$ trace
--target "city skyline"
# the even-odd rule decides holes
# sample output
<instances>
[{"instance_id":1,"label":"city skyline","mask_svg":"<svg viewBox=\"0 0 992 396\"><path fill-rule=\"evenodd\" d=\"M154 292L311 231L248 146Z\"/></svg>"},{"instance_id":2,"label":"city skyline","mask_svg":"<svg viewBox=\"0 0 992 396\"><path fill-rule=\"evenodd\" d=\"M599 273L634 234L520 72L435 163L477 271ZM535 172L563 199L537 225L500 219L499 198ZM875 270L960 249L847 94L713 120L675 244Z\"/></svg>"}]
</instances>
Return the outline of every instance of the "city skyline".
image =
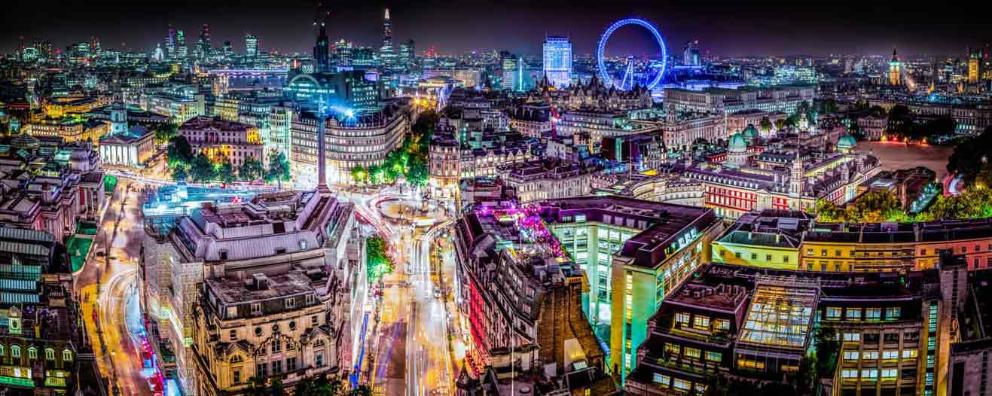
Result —
<instances>
[{"instance_id":1,"label":"city skyline","mask_svg":"<svg viewBox=\"0 0 992 396\"><path fill-rule=\"evenodd\" d=\"M895 46L907 57L922 55L953 56L990 41L990 34L982 25L979 13L956 12L964 7L947 6L933 11L851 3L824 5L802 5L771 2L740 4L729 2L707 3L707 7L682 3L661 5L638 1L601 3L552 1L536 5L518 1L496 4L485 2L452 3L443 0L401 4L377 1L358 4L332 4L328 25L331 40L345 39L360 45L376 47L381 43L382 9L392 8L394 37L397 41L416 40L419 49L436 48L440 53L449 54L506 49L527 55L539 55L545 35L566 35L572 40L577 56L592 54L599 35L615 18L638 16L657 24L672 53L688 40L699 40L703 56L885 55ZM11 5L0 30L0 47L5 53L36 40L52 41L59 48L97 36L104 47L150 52L163 41L169 26L186 31L190 45L203 23L211 25L214 47L230 40L236 52L244 51L244 35L250 33L259 38L259 47L266 51L307 54L312 44L314 3L306 0L297 0L275 4L255 0L236 5L216 3L175 3L162 7L112 0L81 4L70 1L57 1L55 6L41 9L21 0ZM632 52L644 47L632 34L629 40L619 40L616 49ZM850 13L852 7L860 7L864 12ZM42 17L49 23L34 23Z\"/></svg>"}]
</instances>

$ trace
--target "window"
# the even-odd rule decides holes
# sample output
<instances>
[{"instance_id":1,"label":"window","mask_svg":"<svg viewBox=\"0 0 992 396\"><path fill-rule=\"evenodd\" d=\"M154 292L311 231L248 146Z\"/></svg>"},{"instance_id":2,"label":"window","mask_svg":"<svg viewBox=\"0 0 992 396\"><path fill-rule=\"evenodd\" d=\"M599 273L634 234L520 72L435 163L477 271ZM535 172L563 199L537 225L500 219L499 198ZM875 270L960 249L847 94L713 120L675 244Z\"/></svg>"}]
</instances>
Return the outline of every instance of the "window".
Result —
<instances>
[{"instance_id":1,"label":"window","mask_svg":"<svg viewBox=\"0 0 992 396\"><path fill-rule=\"evenodd\" d=\"M251 313L251 314L256 315L260 315L262 312L262 308L261 303L251 303L250 307Z\"/></svg>"},{"instance_id":2,"label":"window","mask_svg":"<svg viewBox=\"0 0 992 396\"><path fill-rule=\"evenodd\" d=\"M826 310L826 315L827 319L838 320L841 318L841 308L837 307L827 307Z\"/></svg>"},{"instance_id":3,"label":"window","mask_svg":"<svg viewBox=\"0 0 992 396\"><path fill-rule=\"evenodd\" d=\"M11 353L11 357L16 359L21 357L21 351L19 346L17 345L13 345L10 347Z\"/></svg>"},{"instance_id":4,"label":"window","mask_svg":"<svg viewBox=\"0 0 992 396\"><path fill-rule=\"evenodd\" d=\"M315 356L315 366L318 367L323 367L323 353L316 353Z\"/></svg>"},{"instance_id":5,"label":"window","mask_svg":"<svg viewBox=\"0 0 992 396\"><path fill-rule=\"evenodd\" d=\"M856 370L844 369L846 370L842 370L841 377L844 378L848 379L853 378L858 378L858 371Z\"/></svg>"},{"instance_id":6,"label":"window","mask_svg":"<svg viewBox=\"0 0 992 396\"><path fill-rule=\"evenodd\" d=\"M263 378L267 377L268 375L268 368L267 364L263 362L264 363L260 363L256 364L256 377Z\"/></svg>"},{"instance_id":7,"label":"window","mask_svg":"<svg viewBox=\"0 0 992 396\"><path fill-rule=\"evenodd\" d=\"M665 344L665 348L664 350L666 354L669 354L673 356L673 357L677 357L681 353L681 349L680 345L671 343L667 343Z\"/></svg>"},{"instance_id":8,"label":"window","mask_svg":"<svg viewBox=\"0 0 992 396\"><path fill-rule=\"evenodd\" d=\"M254 330L255 335L257 336L261 336L263 331L262 331L261 327L256 327Z\"/></svg>"},{"instance_id":9,"label":"window","mask_svg":"<svg viewBox=\"0 0 992 396\"><path fill-rule=\"evenodd\" d=\"M710 318L706 316L697 315L694 319L693 327L698 329L709 330Z\"/></svg>"},{"instance_id":10,"label":"window","mask_svg":"<svg viewBox=\"0 0 992 396\"><path fill-rule=\"evenodd\" d=\"M906 349L902 351L902 356L904 359L911 358L915 358L919 355L917 349L913 348L914 349Z\"/></svg>"},{"instance_id":11,"label":"window","mask_svg":"<svg viewBox=\"0 0 992 396\"><path fill-rule=\"evenodd\" d=\"M63 361L71 361L73 358L73 353L69 349L65 349L64 351L63 349Z\"/></svg>"},{"instance_id":12,"label":"window","mask_svg":"<svg viewBox=\"0 0 992 396\"><path fill-rule=\"evenodd\" d=\"M234 369L232 375L232 383L235 384L239 384L241 381L241 375L240 370Z\"/></svg>"},{"instance_id":13,"label":"window","mask_svg":"<svg viewBox=\"0 0 992 396\"><path fill-rule=\"evenodd\" d=\"M717 319L715 320L714 321L714 326L716 330L729 330L730 328L730 324L729 320L723 319Z\"/></svg>"},{"instance_id":14,"label":"window","mask_svg":"<svg viewBox=\"0 0 992 396\"><path fill-rule=\"evenodd\" d=\"M855 342L860 341L861 337L861 333L844 333L843 338L844 342Z\"/></svg>"},{"instance_id":15,"label":"window","mask_svg":"<svg viewBox=\"0 0 992 396\"><path fill-rule=\"evenodd\" d=\"M295 297L290 297L285 299L285 306L287 309L291 309L295 307Z\"/></svg>"},{"instance_id":16,"label":"window","mask_svg":"<svg viewBox=\"0 0 992 396\"><path fill-rule=\"evenodd\" d=\"M678 312L676 315L676 323L686 325L690 324L689 323L689 317L690 317L689 313L685 312Z\"/></svg>"},{"instance_id":17,"label":"window","mask_svg":"<svg viewBox=\"0 0 992 396\"><path fill-rule=\"evenodd\" d=\"M233 329L229 331L229 336L232 341L234 341L238 340L237 333L238 332L234 329Z\"/></svg>"},{"instance_id":18,"label":"window","mask_svg":"<svg viewBox=\"0 0 992 396\"><path fill-rule=\"evenodd\" d=\"M722 355L720 352L708 351L706 353L706 359L707 361L716 362L720 362L722 359Z\"/></svg>"},{"instance_id":19,"label":"window","mask_svg":"<svg viewBox=\"0 0 992 396\"><path fill-rule=\"evenodd\" d=\"M28 348L28 358L34 360L32 359L37 359L37 349L33 346Z\"/></svg>"},{"instance_id":20,"label":"window","mask_svg":"<svg viewBox=\"0 0 992 396\"><path fill-rule=\"evenodd\" d=\"M877 378L878 376L878 370L876 369L863 369L861 372L861 376L862 380L872 380Z\"/></svg>"},{"instance_id":21,"label":"window","mask_svg":"<svg viewBox=\"0 0 992 396\"><path fill-rule=\"evenodd\" d=\"M846 308L845 311L845 318L848 320L860 320L862 317L862 312L860 308Z\"/></svg>"},{"instance_id":22,"label":"window","mask_svg":"<svg viewBox=\"0 0 992 396\"><path fill-rule=\"evenodd\" d=\"M869 360L877 360L879 355L878 351L865 351L863 352L862 353L862 359Z\"/></svg>"},{"instance_id":23,"label":"window","mask_svg":"<svg viewBox=\"0 0 992 396\"><path fill-rule=\"evenodd\" d=\"M881 372L881 377L884 379L895 379L897 376L898 369L882 369Z\"/></svg>"},{"instance_id":24,"label":"window","mask_svg":"<svg viewBox=\"0 0 992 396\"><path fill-rule=\"evenodd\" d=\"M700 350L696 348L689 347L685 347L687 348L684 348L684 356L688 358L695 359L699 359L701 355L700 354Z\"/></svg>"},{"instance_id":25,"label":"window","mask_svg":"<svg viewBox=\"0 0 992 396\"><path fill-rule=\"evenodd\" d=\"M861 354L857 351L845 351L844 354L844 360L858 360L860 355Z\"/></svg>"},{"instance_id":26,"label":"window","mask_svg":"<svg viewBox=\"0 0 992 396\"><path fill-rule=\"evenodd\" d=\"M278 341L274 341L271 346L271 350L273 354L281 351L281 343Z\"/></svg>"},{"instance_id":27,"label":"window","mask_svg":"<svg viewBox=\"0 0 992 396\"><path fill-rule=\"evenodd\" d=\"M282 361L280 360L276 360L271 363L272 367L272 373L274 374L278 374L282 373Z\"/></svg>"},{"instance_id":28,"label":"window","mask_svg":"<svg viewBox=\"0 0 992 396\"><path fill-rule=\"evenodd\" d=\"M688 391L691 389L691 382L687 381L683 379L675 378L673 384L674 388L679 390Z\"/></svg>"},{"instance_id":29,"label":"window","mask_svg":"<svg viewBox=\"0 0 992 396\"><path fill-rule=\"evenodd\" d=\"M886 350L882 352L882 358L885 359L898 359L899 357L899 351L897 350Z\"/></svg>"},{"instance_id":30,"label":"window","mask_svg":"<svg viewBox=\"0 0 992 396\"><path fill-rule=\"evenodd\" d=\"M886 309L886 319L889 320L896 320L900 318L901 316L901 308L899 307L890 307Z\"/></svg>"},{"instance_id":31,"label":"window","mask_svg":"<svg viewBox=\"0 0 992 396\"><path fill-rule=\"evenodd\" d=\"M654 373L653 376L653 382L660 385L665 388L669 386L671 378L669 376L662 374L658 373Z\"/></svg>"},{"instance_id":32,"label":"window","mask_svg":"<svg viewBox=\"0 0 992 396\"><path fill-rule=\"evenodd\" d=\"M297 361L296 357L288 357L286 361L287 371L295 371L297 367Z\"/></svg>"},{"instance_id":33,"label":"window","mask_svg":"<svg viewBox=\"0 0 992 396\"><path fill-rule=\"evenodd\" d=\"M54 349L50 348L46 348L45 351L45 359L47 360L54 361L55 359L55 353ZM1 351L3 349L1 348L0 348ZM3 354L1 353L0 353L1 356Z\"/></svg>"},{"instance_id":34,"label":"window","mask_svg":"<svg viewBox=\"0 0 992 396\"><path fill-rule=\"evenodd\" d=\"M868 320L880 320L881 318L881 308L867 308L865 311L865 319Z\"/></svg>"}]
</instances>

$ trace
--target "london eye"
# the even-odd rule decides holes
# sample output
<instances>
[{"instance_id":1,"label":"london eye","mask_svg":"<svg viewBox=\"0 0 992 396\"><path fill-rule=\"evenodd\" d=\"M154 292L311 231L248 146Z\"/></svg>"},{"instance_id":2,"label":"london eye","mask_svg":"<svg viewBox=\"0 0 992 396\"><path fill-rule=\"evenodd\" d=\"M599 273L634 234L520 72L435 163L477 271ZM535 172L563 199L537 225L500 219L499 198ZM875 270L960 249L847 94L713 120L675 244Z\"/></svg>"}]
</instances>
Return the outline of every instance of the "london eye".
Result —
<instances>
[{"instance_id":1,"label":"london eye","mask_svg":"<svg viewBox=\"0 0 992 396\"><path fill-rule=\"evenodd\" d=\"M629 90L637 86L643 86L652 91L661 81L667 67L667 48L661 35L655 26L645 20L637 18L620 19L607 28L600 38L597 48L597 64L600 77L605 85L616 87L623 90ZM622 60L608 64L605 52L607 46L615 31L626 26L638 26L650 33L658 48L654 55L646 59L638 59L633 56L628 56Z\"/></svg>"}]
</instances>

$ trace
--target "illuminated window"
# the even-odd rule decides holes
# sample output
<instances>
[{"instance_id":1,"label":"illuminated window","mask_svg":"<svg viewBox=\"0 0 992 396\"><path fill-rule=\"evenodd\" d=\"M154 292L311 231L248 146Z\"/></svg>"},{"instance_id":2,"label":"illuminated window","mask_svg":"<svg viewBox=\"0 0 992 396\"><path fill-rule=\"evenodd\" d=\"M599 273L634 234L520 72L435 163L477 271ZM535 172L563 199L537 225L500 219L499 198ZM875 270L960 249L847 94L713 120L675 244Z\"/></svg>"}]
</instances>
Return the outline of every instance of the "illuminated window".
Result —
<instances>
[{"instance_id":1,"label":"illuminated window","mask_svg":"<svg viewBox=\"0 0 992 396\"><path fill-rule=\"evenodd\" d=\"M660 385L661 386L666 388L669 386L671 378L669 376L658 373L654 373L653 376L653 382Z\"/></svg>"},{"instance_id":2,"label":"illuminated window","mask_svg":"<svg viewBox=\"0 0 992 396\"><path fill-rule=\"evenodd\" d=\"M873 380L877 378L878 376L878 370L876 369L863 369L861 372L861 376L862 380Z\"/></svg>"},{"instance_id":3,"label":"illuminated window","mask_svg":"<svg viewBox=\"0 0 992 396\"><path fill-rule=\"evenodd\" d=\"M709 329L710 319L709 317L700 315L696 315L694 319L693 326L698 329L705 329L703 330Z\"/></svg>"},{"instance_id":4,"label":"illuminated window","mask_svg":"<svg viewBox=\"0 0 992 396\"><path fill-rule=\"evenodd\" d=\"M31 359L37 359L37 349L34 347L29 347L28 350L28 358Z\"/></svg>"},{"instance_id":5,"label":"illuminated window","mask_svg":"<svg viewBox=\"0 0 992 396\"><path fill-rule=\"evenodd\" d=\"M844 333L843 337L844 341L851 342L855 342L860 341L861 337L861 333Z\"/></svg>"},{"instance_id":6,"label":"illuminated window","mask_svg":"<svg viewBox=\"0 0 992 396\"><path fill-rule=\"evenodd\" d=\"M865 311L865 319L868 320L880 320L881 318L881 308L867 308Z\"/></svg>"},{"instance_id":7,"label":"illuminated window","mask_svg":"<svg viewBox=\"0 0 992 396\"><path fill-rule=\"evenodd\" d=\"M688 391L691 389L691 382L683 379L676 378L674 381L673 385L675 389L679 390Z\"/></svg>"},{"instance_id":8,"label":"illuminated window","mask_svg":"<svg viewBox=\"0 0 992 396\"><path fill-rule=\"evenodd\" d=\"M893 379L897 377L897 374L898 370L896 369L882 369L881 372L881 377L885 379Z\"/></svg>"},{"instance_id":9,"label":"illuminated window","mask_svg":"<svg viewBox=\"0 0 992 396\"><path fill-rule=\"evenodd\" d=\"M684 325L688 325L690 320L689 317L690 317L689 313L685 312L678 312L676 315L676 323L682 324Z\"/></svg>"},{"instance_id":10,"label":"illuminated window","mask_svg":"<svg viewBox=\"0 0 992 396\"><path fill-rule=\"evenodd\" d=\"M841 317L841 308L837 307L827 307L826 309L826 313L827 319L839 320Z\"/></svg>"},{"instance_id":11,"label":"illuminated window","mask_svg":"<svg viewBox=\"0 0 992 396\"><path fill-rule=\"evenodd\" d=\"M707 361L716 362L720 362L722 359L722 355L720 352L708 351L706 353L706 359Z\"/></svg>"},{"instance_id":12,"label":"illuminated window","mask_svg":"<svg viewBox=\"0 0 992 396\"><path fill-rule=\"evenodd\" d=\"M676 356L680 355L681 351L681 347L677 344L670 343L666 343L665 346L665 352L672 355Z\"/></svg>"},{"instance_id":13,"label":"illuminated window","mask_svg":"<svg viewBox=\"0 0 992 396\"><path fill-rule=\"evenodd\" d=\"M70 350L66 349L63 352L63 361L71 361L73 358L73 354Z\"/></svg>"},{"instance_id":14,"label":"illuminated window","mask_svg":"<svg viewBox=\"0 0 992 396\"><path fill-rule=\"evenodd\" d=\"M899 307L890 307L886 309L886 319L889 320L896 320L900 318L901 316L901 308Z\"/></svg>"},{"instance_id":15,"label":"illuminated window","mask_svg":"<svg viewBox=\"0 0 992 396\"><path fill-rule=\"evenodd\" d=\"M54 349L50 348L46 348L45 351L45 359L47 360L54 361L55 359L55 353Z\"/></svg>"},{"instance_id":16,"label":"illuminated window","mask_svg":"<svg viewBox=\"0 0 992 396\"><path fill-rule=\"evenodd\" d=\"M913 348L914 349L906 349L902 351L902 356L904 359L907 358L915 358L919 355L917 349Z\"/></svg>"},{"instance_id":17,"label":"illuminated window","mask_svg":"<svg viewBox=\"0 0 992 396\"><path fill-rule=\"evenodd\" d=\"M882 352L882 358L885 359L898 359L899 357L899 351L897 350L886 350Z\"/></svg>"},{"instance_id":18,"label":"illuminated window","mask_svg":"<svg viewBox=\"0 0 992 396\"><path fill-rule=\"evenodd\" d=\"M862 312L860 308L849 308L845 309L845 318L848 320L860 320L862 317Z\"/></svg>"},{"instance_id":19,"label":"illuminated window","mask_svg":"<svg viewBox=\"0 0 992 396\"><path fill-rule=\"evenodd\" d=\"M684 355L685 357L695 359L699 359L701 355L699 349L690 347L686 347L684 350Z\"/></svg>"},{"instance_id":20,"label":"illuminated window","mask_svg":"<svg viewBox=\"0 0 992 396\"><path fill-rule=\"evenodd\" d=\"M864 351L862 354L862 359L869 360L877 360L879 355L878 351Z\"/></svg>"},{"instance_id":21,"label":"illuminated window","mask_svg":"<svg viewBox=\"0 0 992 396\"><path fill-rule=\"evenodd\" d=\"M857 351L845 351L844 354L844 360L858 360L860 355L861 354Z\"/></svg>"},{"instance_id":22,"label":"illuminated window","mask_svg":"<svg viewBox=\"0 0 992 396\"><path fill-rule=\"evenodd\" d=\"M716 330L729 330L730 328L730 324L729 320L723 319L717 319L715 320L714 321L714 326Z\"/></svg>"},{"instance_id":23,"label":"illuminated window","mask_svg":"<svg viewBox=\"0 0 992 396\"><path fill-rule=\"evenodd\" d=\"M858 378L858 371L856 370L844 369L846 370L842 370L841 375L842 378L850 379L853 378Z\"/></svg>"},{"instance_id":24,"label":"illuminated window","mask_svg":"<svg viewBox=\"0 0 992 396\"><path fill-rule=\"evenodd\" d=\"M11 353L11 357L16 359L21 357L21 351L19 346L17 345L13 345L10 347Z\"/></svg>"}]
</instances>

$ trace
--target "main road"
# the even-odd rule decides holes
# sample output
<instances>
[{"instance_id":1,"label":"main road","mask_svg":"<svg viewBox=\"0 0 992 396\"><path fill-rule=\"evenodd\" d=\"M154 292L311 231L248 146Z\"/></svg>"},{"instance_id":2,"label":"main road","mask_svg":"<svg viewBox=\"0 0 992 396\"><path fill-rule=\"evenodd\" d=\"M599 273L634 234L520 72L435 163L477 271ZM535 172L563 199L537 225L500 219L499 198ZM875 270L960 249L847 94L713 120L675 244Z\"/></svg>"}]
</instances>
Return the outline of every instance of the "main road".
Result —
<instances>
[{"instance_id":1,"label":"main road","mask_svg":"<svg viewBox=\"0 0 992 396\"><path fill-rule=\"evenodd\" d=\"M141 344L144 338L137 292L138 272L138 262L143 230L140 208L142 184L122 178L108 204L84 268L77 276L75 285L82 299L81 307L87 335L91 341L101 374L111 381L110 389L121 395L153 395L148 378L150 373L144 370Z\"/></svg>"}]
</instances>

